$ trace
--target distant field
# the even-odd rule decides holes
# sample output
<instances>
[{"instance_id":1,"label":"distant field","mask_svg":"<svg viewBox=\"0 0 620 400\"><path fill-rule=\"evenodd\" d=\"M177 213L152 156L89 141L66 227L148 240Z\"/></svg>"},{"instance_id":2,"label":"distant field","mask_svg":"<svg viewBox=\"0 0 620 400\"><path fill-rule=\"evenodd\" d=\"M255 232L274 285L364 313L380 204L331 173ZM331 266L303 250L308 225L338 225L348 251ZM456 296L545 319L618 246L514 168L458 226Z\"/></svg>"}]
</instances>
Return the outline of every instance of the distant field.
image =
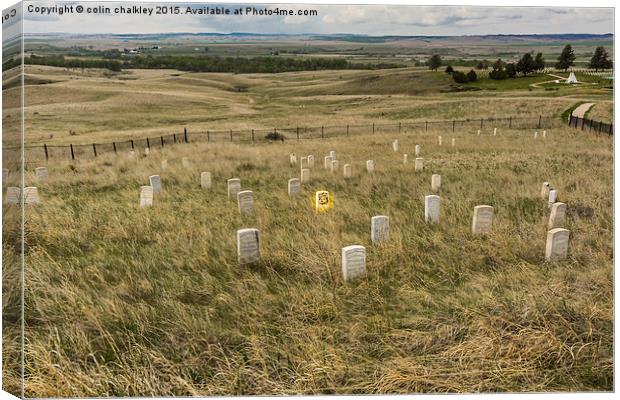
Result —
<instances>
[{"instance_id":1,"label":"distant field","mask_svg":"<svg viewBox=\"0 0 620 400\"><path fill-rule=\"evenodd\" d=\"M25 183L39 186L42 204L26 209L26 365L25 392L27 397L116 396L337 394L442 392L551 391L611 391L613 387L613 235L613 140L566 128L548 130L548 140L534 140L532 130L502 130L493 138L490 127L477 136L471 133L437 131L415 135L386 134L348 139L245 145L217 144L179 145L132 159L127 155L99 157L96 162L49 163L49 182L37 185L32 169L26 170ZM543 181L549 181L569 207L566 227L571 231L569 259L558 263L545 263L544 254L548 208L539 191ZM354 243L367 246L368 277L345 285L340 273L340 248ZM262 261L255 267L239 267L236 262L235 231L247 227L260 228ZM299 166L289 166L290 153L316 155L316 165L298 200L286 196L286 180L299 175ZM239 177L243 188L255 191L256 215L240 217L236 203L226 198L226 178ZM430 174L442 174L441 221L436 227L424 222L423 197L430 193ZM482 203L496 207L492 233L488 238L472 237L470 227L473 207ZM165 193L155 196L153 209L138 208L139 189L151 174L161 174ZM370 217L381 214L391 216L391 239L385 246L370 244ZM319 188L332 191L336 205L330 213L316 216L310 209L310 195ZM17 348L4 346L4 388L17 389ZM18 337L17 309L5 309L5 344ZM4 226L4 259L15 259L18 230ZM113 98L120 108L145 97L136 84ZM322 156L334 149L342 165L335 175L322 169ZM68 82L73 89L65 98L92 95L86 88L94 80ZM190 91L177 90L172 94L146 97L150 102L198 96ZM426 170L413 172L414 144L421 144ZM199 172L212 171L214 186L208 191L200 189ZM173 78L167 73L150 75L150 91ZM117 82L100 79L95 90L117 92ZM353 178L348 182L341 177L344 162L353 165ZM376 159L376 172L370 176L364 169L366 159ZM4 299L19 298L17 286L7 286ZM4 206L5 221L15 217L16 208ZM189 157L193 165L188 171L180 166L183 155ZM226 91L206 85L205 91L223 97ZM396 154L389 145L398 136L402 149ZM88 116L87 100L75 106ZM161 171L160 160L168 159L170 169ZM402 153L409 153L410 163L402 165ZM444 147L437 146L437 135L443 135ZM8 183L13 185L18 174L10 173Z\"/></svg>"},{"instance_id":2,"label":"distant field","mask_svg":"<svg viewBox=\"0 0 620 400\"><path fill-rule=\"evenodd\" d=\"M579 100L610 102L612 92L603 90L600 85L575 87L553 84L551 88L530 86L534 83L555 79L544 75L501 81L494 81L483 77L477 82L459 86L446 73L417 68L369 71L316 71L275 74L242 74L190 73L171 70L132 70L116 73L100 70L68 70L53 67L27 66L26 71L25 130L27 144L62 144L97 143L180 132L185 126L191 131L230 129L239 130L284 128L300 126L358 125L362 124L422 121L432 119L514 117L558 117ZM9 85L3 92L5 129L19 129L17 88ZM15 79L12 70L4 73L5 83Z\"/></svg>"}]
</instances>

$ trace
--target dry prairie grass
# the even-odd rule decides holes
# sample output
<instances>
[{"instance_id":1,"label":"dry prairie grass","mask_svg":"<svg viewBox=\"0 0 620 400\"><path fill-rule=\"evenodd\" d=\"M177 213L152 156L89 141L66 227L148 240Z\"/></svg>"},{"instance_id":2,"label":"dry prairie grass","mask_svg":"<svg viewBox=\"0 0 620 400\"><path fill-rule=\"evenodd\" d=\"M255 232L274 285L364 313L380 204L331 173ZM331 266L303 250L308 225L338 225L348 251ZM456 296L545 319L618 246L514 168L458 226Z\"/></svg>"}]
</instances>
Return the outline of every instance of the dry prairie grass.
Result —
<instances>
[{"instance_id":1,"label":"dry prairie grass","mask_svg":"<svg viewBox=\"0 0 620 400\"><path fill-rule=\"evenodd\" d=\"M612 390L612 232L613 158L610 139L559 128L550 132L548 140L534 142L532 132L500 130L499 136L434 132L400 137L402 151L395 154L389 146L397 134L257 145L207 144L180 145L143 157L100 157L94 162L48 165L50 180L39 187L43 203L26 211L26 395L30 397L71 396L292 394ZM548 208L539 194L541 182L549 181L569 207L567 226L572 235L568 260L551 264L543 261ZM350 244L367 245L368 276L348 285L341 280L340 248ZM235 231L247 227L260 228L262 261L254 267L237 266ZM298 200L286 196L286 180L300 174L287 163L290 152L315 155L316 165ZM243 189L254 189L256 215L243 217L226 197L226 178L240 177ZM435 226L424 224L423 197L430 193L430 175L442 174L441 223ZM485 238L473 237L469 229L474 205L489 204L496 208L492 234ZM379 247L370 244L370 217L380 214L391 216L391 241ZM155 197L153 209L138 208L139 187L160 172L165 192ZM322 156L335 149L341 164L352 163L354 176L349 182L322 169ZM335 209L318 216L309 209L311 192L325 188L335 195ZM8 389L18 386L14 353L5 347L5 384ZM14 257L15 229L4 230L4 257ZM415 143L421 144L426 171L413 173ZM207 192L199 187L199 172L212 171L214 187ZM5 340L18 337L15 324L5 324ZM377 171L370 176L364 169L366 159L376 159ZM189 157L194 165L188 170L181 167L181 156ZM15 287L5 287L5 296L15 299ZM160 159L169 160L169 170L160 171ZM444 147L436 145L436 134L444 135ZM410 164L402 165L402 152L409 154ZM33 171L26 171L26 184L33 182ZM5 221L16 210L4 207ZM447 146L455 136L457 147Z\"/></svg>"},{"instance_id":2,"label":"dry prairie grass","mask_svg":"<svg viewBox=\"0 0 620 400\"><path fill-rule=\"evenodd\" d=\"M97 70L73 71L60 68L27 66L26 74L33 79L53 83L25 86L25 128L27 144L62 144L99 143L170 134L187 127L190 132L229 129L239 130L284 128L301 126L344 125L422 121L428 119L515 117L557 117L580 100L592 98L593 94L583 95L576 91L565 94L540 90L529 91L527 82L521 90L484 90L475 92L441 93L452 85L448 75L410 68L370 71L321 71L275 74L242 74L192 73L168 70L133 70L111 75ZM17 129L19 99L15 94L17 88L3 90L5 105L3 118L9 128Z\"/></svg>"}]
</instances>

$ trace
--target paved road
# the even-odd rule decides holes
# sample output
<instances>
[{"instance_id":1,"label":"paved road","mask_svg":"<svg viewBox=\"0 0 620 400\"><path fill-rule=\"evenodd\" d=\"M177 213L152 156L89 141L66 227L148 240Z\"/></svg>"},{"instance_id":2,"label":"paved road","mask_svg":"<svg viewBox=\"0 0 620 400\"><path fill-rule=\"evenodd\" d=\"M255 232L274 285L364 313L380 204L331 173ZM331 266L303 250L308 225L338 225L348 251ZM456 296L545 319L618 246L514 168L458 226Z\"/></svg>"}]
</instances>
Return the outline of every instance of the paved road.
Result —
<instances>
[{"instance_id":1,"label":"paved road","mask_svg":"<svg viewBox=\"0 0 620 400\"><path fill-rule=\"evenodd\" d=\"M574 117L583 118L587 111L593 106L594 106L594 103L584 103L579 106L574 110L573 110L572 114Z\"/></svg>"}]
</instances>

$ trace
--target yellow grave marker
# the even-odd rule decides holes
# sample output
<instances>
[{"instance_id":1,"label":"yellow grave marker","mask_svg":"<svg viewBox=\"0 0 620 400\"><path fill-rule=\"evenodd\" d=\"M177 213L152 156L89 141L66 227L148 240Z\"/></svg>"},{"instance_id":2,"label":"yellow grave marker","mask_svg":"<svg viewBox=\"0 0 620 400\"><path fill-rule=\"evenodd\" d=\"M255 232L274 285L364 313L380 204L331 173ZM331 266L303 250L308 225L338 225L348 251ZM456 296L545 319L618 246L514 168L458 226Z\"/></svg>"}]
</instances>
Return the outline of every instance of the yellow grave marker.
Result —
<instances>
[{"instance_id":1,"label":"yellow grave marker","mask_svg":"<svg viewBox=\"0 0 620 400\"><path fill-rule=\"evenodd\" d=\"M313 201L313 205L316 212L320 213L329 211L333 206L333 201L332 197L329 192L324 190L316 191Z\"/></svg>"}]
</instances>

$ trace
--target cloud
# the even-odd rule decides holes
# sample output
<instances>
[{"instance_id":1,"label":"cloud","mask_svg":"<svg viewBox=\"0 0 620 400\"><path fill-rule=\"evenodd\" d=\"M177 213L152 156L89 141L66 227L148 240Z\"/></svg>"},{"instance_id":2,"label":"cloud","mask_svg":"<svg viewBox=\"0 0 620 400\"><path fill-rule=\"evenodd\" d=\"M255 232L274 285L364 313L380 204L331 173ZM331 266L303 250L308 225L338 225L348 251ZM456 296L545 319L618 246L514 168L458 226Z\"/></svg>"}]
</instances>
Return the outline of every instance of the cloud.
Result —
<instances>
[{"instance_id":1,"label":"cloud","mask_svg":"<svg viewBox=\"0 0 620 400\"><path fill-rule=\"evenodd\" d=\"M453 6L408 6L362 5L249 4L219 4L175 3L182 11L181 15L114 15L104 18L100 15L77 14L64 14L41 18L26 14L25 30L31 32L107 33L219 32L226 33L243 31L268 34L333 33L348 33L370 35L450 35L560 33L613 33L613 8L572 8ZM259 9L317 10L317 16L281 15L249 15L237 16L183 15L187 6L195 8L221 6L231 9L250 6ZM159 3L134 3L143 7L153 7ZM70 4L46 1L35 3L47 5ZM121 3L89 3L115 6Z\"/></svg>"}]
</instances>

